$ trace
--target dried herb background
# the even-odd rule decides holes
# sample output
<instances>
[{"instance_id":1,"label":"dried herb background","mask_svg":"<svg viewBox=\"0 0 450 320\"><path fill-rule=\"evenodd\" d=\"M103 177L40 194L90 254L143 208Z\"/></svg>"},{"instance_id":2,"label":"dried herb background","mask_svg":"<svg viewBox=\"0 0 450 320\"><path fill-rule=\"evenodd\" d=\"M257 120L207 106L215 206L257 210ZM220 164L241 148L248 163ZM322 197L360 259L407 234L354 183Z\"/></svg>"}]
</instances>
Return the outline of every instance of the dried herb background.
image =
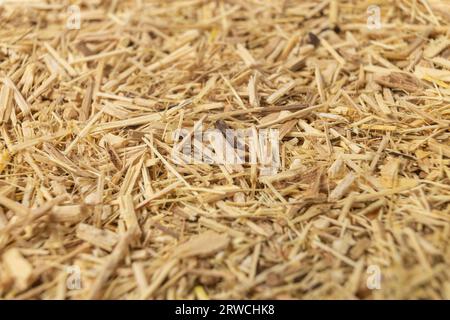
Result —
<instances>
[{"instance_id":1,"label":"dried herb background","mask_svg":"<svg viewBox=\"0 0 450 320\"><path fill-rule=\"evenodd\" d=\"M0 297L6 299L291 299L387 299L450 298L450 2L442 0L350 1L240 1L230 0L146 1L142 0L4 1L0 8ZM171 159L174 129L193 127L199 121L207 128L255 129L272 128L280 130L281 169L275 176L259 176L259 165L175 164ZM81 8L81 28L76 30L67 29L68 7L73 3ZM380 6L381 29L369 29L367 8L374 4ZM368 267L377 266L381 273L381 289L368 289ZM73 289L69 284L79 274L82 287Z\"/></svg>"}]
</instances>

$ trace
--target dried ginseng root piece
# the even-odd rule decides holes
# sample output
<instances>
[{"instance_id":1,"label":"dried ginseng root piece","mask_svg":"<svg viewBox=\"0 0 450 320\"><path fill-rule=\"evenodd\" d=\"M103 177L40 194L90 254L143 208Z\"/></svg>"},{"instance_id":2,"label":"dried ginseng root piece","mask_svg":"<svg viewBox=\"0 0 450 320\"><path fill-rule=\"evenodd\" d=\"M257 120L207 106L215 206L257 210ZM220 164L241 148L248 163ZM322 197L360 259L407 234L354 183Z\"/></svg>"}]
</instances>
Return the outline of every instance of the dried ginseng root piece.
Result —
<instances>
[{"instance_id":1,"label":"dried ginseng root piece","mask_svg":"<svg viewBox=\"0 0 450 320\"><path fill-rule=\"evenodd\" d=\"M423 90L423 84L413 75L405 73L397 72L392 72L388 75L377 75L373 78L376 82L386 87L394 89L403 90L413 93L418 93Z\"/></svg>"}]
</instances>

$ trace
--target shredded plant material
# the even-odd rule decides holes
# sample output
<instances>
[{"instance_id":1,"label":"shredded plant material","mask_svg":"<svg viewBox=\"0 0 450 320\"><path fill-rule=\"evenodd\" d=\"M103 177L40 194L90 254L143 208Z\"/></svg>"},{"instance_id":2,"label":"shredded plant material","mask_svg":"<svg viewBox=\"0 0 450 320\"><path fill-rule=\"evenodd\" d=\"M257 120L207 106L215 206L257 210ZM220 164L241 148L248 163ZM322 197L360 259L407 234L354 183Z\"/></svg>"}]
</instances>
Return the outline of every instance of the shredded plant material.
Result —
<instances>
[{"instance_id":1,"label":"shredded plant material","mask_svg":"<svg viewBox=\"0 0 450 320\"><path fill-rule=\"evenodd\" d=\"M440 0L406 0L386 1L342 0L274 1L197 0L151 1L141 0L15 1L3 0L0 9L0 299L450 299L450 1ZM216 144L196 140L194 130L218 129L224 135L223 142L230 144L225 131L278 129L280 168L266 175L261 165L247 162L241 164L176 162L171 155L192 137L197 147L203 143L207 157L215 158L219 152ZM189 133L182 138L173 134L184 127ZM370 24L379 9L380 26ZM241 141L247 155L253 150ZM80 20L76 28L77 8Z\"/></svg>"}]
</instances>

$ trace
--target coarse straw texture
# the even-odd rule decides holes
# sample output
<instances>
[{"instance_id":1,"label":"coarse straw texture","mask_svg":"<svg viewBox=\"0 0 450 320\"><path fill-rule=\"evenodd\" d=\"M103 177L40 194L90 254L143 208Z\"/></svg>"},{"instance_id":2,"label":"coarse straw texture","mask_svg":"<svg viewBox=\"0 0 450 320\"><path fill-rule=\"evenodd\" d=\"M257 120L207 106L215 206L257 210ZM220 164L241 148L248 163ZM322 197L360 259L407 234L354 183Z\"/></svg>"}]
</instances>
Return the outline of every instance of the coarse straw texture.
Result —
<instances>
[{"instance_id":1,"label":"coarse straw texture","mask_svg":"<svg viewBox=\"0 0 450 320\"><path fill-rule=\"evenodd\" d=\"M0 9L0 298L8 299L450 299L450 1L438 0L353 1L323 0L294 1L232 0L147 1L143 0L13 1L3 0ZM200 124L206 129L279 129L280 167L276 174L261 176L258 164L177 163L170 155L177 144L172 133L181 128L191 130ZM80 11L80 26L76 27L77 7ZM372 25L379 14L381 25Z\"/></svg>"}]
</instances>

